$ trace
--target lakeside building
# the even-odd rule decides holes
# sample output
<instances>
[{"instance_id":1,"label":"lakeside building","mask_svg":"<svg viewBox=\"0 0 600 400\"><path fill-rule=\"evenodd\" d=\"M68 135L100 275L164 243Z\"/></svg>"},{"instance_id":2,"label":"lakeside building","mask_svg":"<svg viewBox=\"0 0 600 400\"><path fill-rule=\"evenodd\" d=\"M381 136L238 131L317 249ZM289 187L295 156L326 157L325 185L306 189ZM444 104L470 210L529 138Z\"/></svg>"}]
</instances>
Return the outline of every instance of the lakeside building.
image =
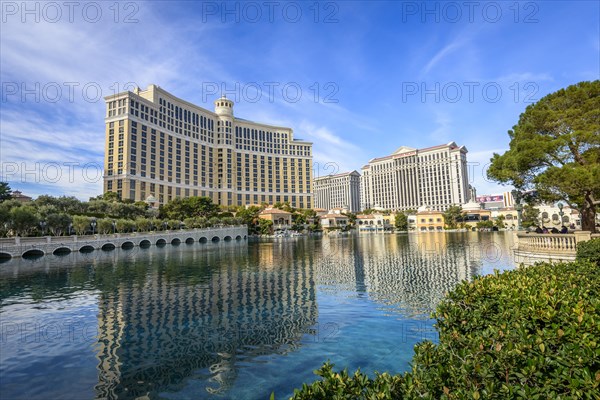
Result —
<instances>
[{"instance_id":1,"label":"lakeside building","mask_svg":"<svg viewBox=\"0 0 600 400\"><path fill-rule=\"evenodd\" d=\"M322 228L326 231L333 229L345 229L349 223L349 219L346 215L339 213L332 212L327 214L320 216L320 220Z\"/></svg>"},{"instance_id":2,"label":"lakeside building","mask_svg":"<svg viewBox=\"0 0 600 400\"><path fill-rule=\"evenodd\" d=\"M258 216L259 218L268 220L272 222L274 229L290 229L292 225L292 213L272 207L268 207L261 211Z\"/></svg>"},{"instance_id":3,"label":"lakeside building","mask_svg":"<svg viewBox=\"0 0 600 400\"><path fill-rule=\"evenodd\" d=\"M436 210L429 206L421 206L418 210L416 217L416 227L417 231L443 231L445 226L444 217L443 212Z\"/></svg>"},{"instance_id":4,"label":"lakeside building","mask_svg":"<svg viewBox=\"0 0 600 400\"><path fill-rule=\"evenodd\" d=\"M462 205L462 209L463 221L465 225L471 228L475 228L479 222L486 221L490 220L492 215L491 211L482 207L483 203L479 203L474 200Z\"/></svg>"},{"instance_id":5,"label":"lakeside building","mask_svg":"<svg viewBox=\"0 0 600 400\"><path fill-rule=\"evenodd\" d=\"M518 227L518 214L517 210L512 207L505 208L501 208L496 210L491 210L491 219L496 222L500 216L503 220L503 222L506 229L516 230Z\"/></svg>"},{"instance_id":6,"label":"lakeside building","mask_svg":"<svg viewBox=\"0 0 600 400\"><path fill-rule=\"evenodd\" d=\"M549 229L555 228L560 229L562 225L564 225L573 229L581 229L581 217L579 211L571 208L570 206L565 204L562 210L556 204L541 204L533 206L539 210L538 218L539 226L543 226ZM562 212L562 222L560 214L561 210Z\"/></svg>"},{"instance_id":7,"label":"lakeside building","mask_svg":"<svg viewBox=\"0 0 600 400\"><path fill-rule=\"evenodd\" d=\"M380 207L384 209L395 211L403 211L411 209L417 209L423 205L429 205L433 210L444 211L451 205L467 203L470 199L466 156L467 152L466 146L458 146L454 141L447 144L422 149L418 149L402 146L391 155L370 160L362 169L361 184L361 209Z\"/></svg>"},{"instance_id":8,"label":"lakeside building","mask_svg":"<svg viewBox=\"0 0 600 400\"><path fill-rule=\"evenodd\" d=\"M393 213L389 214L376 213L369 214L363 214L357 215L356 223L358 227L359 232L378 232L393 231L395 228L395 218L396 214Z\"/></svg>"},{"instance_id":9,"label":"lakeside building","mask_svg":"<svg viewBox=\"0 0 600 400\"><path fill-rule=\"evenodd\" d=\"M318 208L328 209L332 209L340 207L345 208L350 212L355 213L360 212L360 174L356 171L352 171L343 173L314 178L313 182L314 206Z\"/></svg>"},{"instance_id":10,"label":"lakeside building","mask_svg":"<svg viewBox=\"0 0 600 400\"><path fill-rule=\"evenodd\" d=\"M104 192L116 192L122 198L141 202L152 196L161 204L178 197L207 196L219 205L239 205L284 202L288 201L292 207L312 208L312 143L294 138L293 129L254 122L234 117L232 101L223 96L214 102L215 111L210 111L178 98L155 85L149 85L146 90L137 89L105 97L106 107L106 128Z\"/></svg>"}]
</instances>

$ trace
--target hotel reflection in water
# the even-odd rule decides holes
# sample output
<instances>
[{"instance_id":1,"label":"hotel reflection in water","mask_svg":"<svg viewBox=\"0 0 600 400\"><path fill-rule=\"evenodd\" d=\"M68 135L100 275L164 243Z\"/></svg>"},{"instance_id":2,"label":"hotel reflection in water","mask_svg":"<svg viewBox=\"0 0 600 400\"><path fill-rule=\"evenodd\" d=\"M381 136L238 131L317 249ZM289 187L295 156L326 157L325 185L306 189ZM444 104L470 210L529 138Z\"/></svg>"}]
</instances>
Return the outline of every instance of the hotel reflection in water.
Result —
<instances>
[{"instance_id":1,"label":"hotel reflection in water","mask_svg":"<svg viewBox=\"0 0 600 400\"><path fill-rule=\"evenodd\" d=\"M96 389L96 398L135 398L139 396L155 397L160 392L180 389L188 378L203 375L208 393L225 393L235 381L239 363L262 355L287 353L311 342L302 338L313 333L318 320L317 292L331 290L367 293L369 299L404 315L425 320L443 295L464 279L471 279L481 267L483 258L503 262L508 243L502 242L505 238L474 238L472 247L466 237L431 233L410 235L359 235L343 238L301 239L226 248L211 252L168 251L161 253L138 254L127 267L130 271L137 266L144 272L101 289L98 320L98 340L97 349L99 380ZM193 268L204 273L189 273ZM147 264L159 266L148 269Z\"/></svg>"}]
</instances>

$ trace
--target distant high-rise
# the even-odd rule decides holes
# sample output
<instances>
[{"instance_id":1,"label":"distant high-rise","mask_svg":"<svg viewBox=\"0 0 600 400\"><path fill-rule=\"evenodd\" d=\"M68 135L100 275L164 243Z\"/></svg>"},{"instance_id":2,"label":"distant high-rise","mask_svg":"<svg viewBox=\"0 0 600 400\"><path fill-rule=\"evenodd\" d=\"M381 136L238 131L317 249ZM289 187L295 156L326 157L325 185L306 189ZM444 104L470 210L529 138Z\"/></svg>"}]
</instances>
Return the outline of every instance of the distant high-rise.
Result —
<instances>
[{"instance_id":1,"label":"distant high-rise","mask_svg":"<svg viewBox=\"0 0 600 400\"><path fill-rule=\"evenodd\" d=\"M211 197L215 203L223 205L239 205L282 202L289 202L293 207L311 208L312 143L294 139L292 129L253 122L233 116L234 103L224 96L215 101L215 112L210 111L180 99L155 85L151 85L145 90L138 89L106 97L106 135L104 192L115 192L125 199L142 201L155 197L160 205L176 197L203 196Z\"/></svg>"},{"instance_id":2,"label":"distant high-rise","mask_svg":"<svg viewBox=\"0 0 600 400\"><path fill-rule=\"evenodd\" d=\"M467 149L463 146L458 146L454 141L447 144L421 149L416 149L403 146L389 156L373 159L362 168L361 187L361 209L377 207L392 210L401 210L416 209L421 206L428 205L433 209L443 211L453 204L459 205L467 202L470 198L466 157Z\"/></svg>"},{"instance_id":3,"label":"distant high-rise","mask_svg":"<svg viewBox=\"0 0 600 400\"><path fill-rule=\"evenodd\" d=\"M324 176L314 179L314 187L313 191L314 197L314 204L316 208L322 208L328 210L336 208L346 208L351 212L355 213L360 211L360 174L356 171Z\"/></svg>"}]
</instances>

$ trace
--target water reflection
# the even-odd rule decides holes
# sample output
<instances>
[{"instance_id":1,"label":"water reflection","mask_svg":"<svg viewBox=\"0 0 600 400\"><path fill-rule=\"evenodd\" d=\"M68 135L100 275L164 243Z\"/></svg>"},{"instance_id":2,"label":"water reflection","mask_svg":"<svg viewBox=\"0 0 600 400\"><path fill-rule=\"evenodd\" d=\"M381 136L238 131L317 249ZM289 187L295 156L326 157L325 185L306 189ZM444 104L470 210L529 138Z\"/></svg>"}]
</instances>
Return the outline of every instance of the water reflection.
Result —
<instances>
[{"instance_id":1,"label":"water reflection","mask_svg":"<svg viewBox=\"0 0 600 400\"><path fill-rule=\"evenodd\" d=\"M124 279L120 278L114 287L104 288L99 302L98 335L99 382L96 388L97 398L133 398L144 395L153 397L162 390L176 391L179 384L196 371L208 368L209 375L206 380L206 390L210 393L224 393L237 376L237 363L248 362L258 356L268 354L283 354L296 349L303 334L316 323L317 311L313 281L313 268L306 262L291 268L291 260L264 245L244 254L184 252L173 255L167 252L155 255L151 261L157 268L146 272L143 267L136 273L135 265L121 267L133 272Z\"/></svg>"},{"instance_id":2,"label":"water reflection","mask_svg":"<svg viewBox=\"0 0 600 400\"><path fill-rule=\"evenodd\" d=\"M0 266L0 311L3 323L3 351L0 357L0 373L7 398L90 397L101 399L131 399L139 397L189 397L190 385L196 398L215 396L227 398L267 398L269 393L256 392L254 387L236 387L236 381L246 382L250 370L270 371L273 386L291 389L299 384L269 369L273 357L289 356L323 344L305 338L315 335L319 320L318 299L349 303L356 315L365 312L361 302L372 302L390 311L380 317L424 321L443 295L461 281L496 268L512 268L510 235L465 233L461 234L428 233L409 235L366 235L332 238L301 238L271 242L214 244L97 252L90 255L49 256L36 261L12 260ZM95 305L87 326L88 348L68 340L51 350L59 355L46 364L24 356L34 345L6 333L18 328L27 318L41 325L48 323L43 314L37 313L40 305L52 308L52 316L71 326L82 323L77 306L85 301ZM96 372L94 384L80 378L68 392L49 378L36 384L47 387L33 389L26 383L31 369L69 381L68 371L61 374L60 364L69 356L89 351L92 343L96 362L80 368ZM342 338L340 346L362 346L355 325L350 336ZM371 348L374 360L379 352L389 352L390 343ZM35 342L36 349L46 351L54 344ZM327 351L337 351L334 343L327 343ZM409 352L414 343L405 343ZM299 365L294 369L307 369L305 365ZM309 371L319 366L310 364Z\"/></svg>"},{"instance_id":3,"label":"water reflection","mask_svg":"<svg viewBox=\"0 0 600 400\"><path fill-rule=\"evenodd\" d=\"M494 269L513 268L511 235L505 234L493 234L466 232L446 233L433 233L397 235L370 234L338 239L324 239L323 247L325 256L316 263L317 282L336 291L341 286L357 292L367 292L371 298L383 304L392 306L398 311L416 318L427 318L444 295L455 287L461 280L471 280L475 275L490 273Z\"/></svg>"}]
</instances>

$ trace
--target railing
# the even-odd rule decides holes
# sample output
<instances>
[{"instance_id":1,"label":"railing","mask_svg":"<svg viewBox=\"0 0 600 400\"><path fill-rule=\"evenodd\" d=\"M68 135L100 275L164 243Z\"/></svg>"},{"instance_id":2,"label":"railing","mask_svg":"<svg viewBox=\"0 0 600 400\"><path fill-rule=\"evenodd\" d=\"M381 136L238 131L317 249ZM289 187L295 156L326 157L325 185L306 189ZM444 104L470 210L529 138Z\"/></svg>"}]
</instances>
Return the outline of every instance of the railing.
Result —
<instances>
[{"instance_id":1,"label":"railing","mask_svg":"<svg viewBox=\"0 0 600 400\"><path fill-rule=\"evenodd\" d=\"M188 233L217 232L228 229L233 229L245 227L245 225L221 225L205 228L181 229L141 232L115 233L89 235L53 236L23 237L0 238L0 247L31 245L44 245L48 244L90 241L104 240L109 239L122 239L138 237L148 237L165 236L170 237Z\"/></svg>"},{"instance_id":2,"label":"railing","mask_svg":"<svg viewBox=\"0 0 600 400\"><path fill-rule=\"evenodd\" d=\"M518 233L518 244L517 249L520 251L534 252L551 253L556 253L575 254L577 241L576 235L572 234L538 234L534 233L526 234Z\"/></svg>"}]
</instances>

